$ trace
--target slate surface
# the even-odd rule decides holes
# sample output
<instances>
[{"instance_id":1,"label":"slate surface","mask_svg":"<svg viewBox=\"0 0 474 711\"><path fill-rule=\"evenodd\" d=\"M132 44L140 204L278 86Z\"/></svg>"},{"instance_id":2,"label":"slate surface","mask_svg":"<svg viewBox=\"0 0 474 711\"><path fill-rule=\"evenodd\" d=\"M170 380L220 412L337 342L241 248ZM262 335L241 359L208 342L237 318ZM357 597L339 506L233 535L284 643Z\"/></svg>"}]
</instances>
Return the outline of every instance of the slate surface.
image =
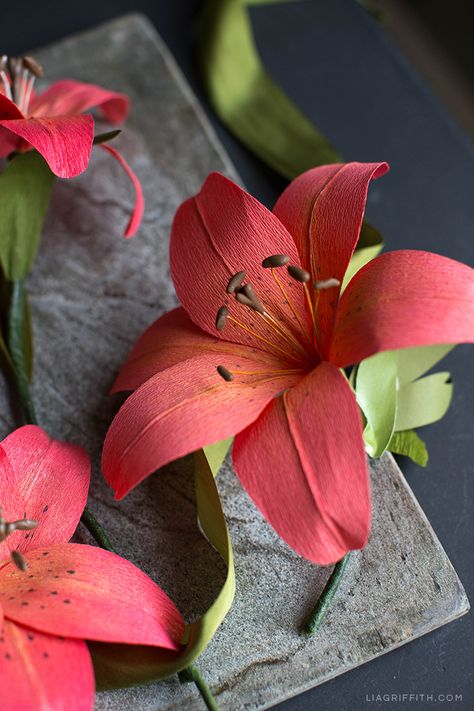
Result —
<instances>
[{"instance_id":1,"label":"slate surface","mask_svg":"<svg viewBox=\"0 0 474 711\"><path fill-rule=\"evenodd\" d=\"M30 283L37 332L36 395L41 422L54 434L87 445L97 465L103 433L118 402L104 395L133 340L154 317L174 304L173 290L167 278L167 235L174 210L182 199L196 190L208 170L221 168L232 175L232 167L196 113L196 105L149 26L138 18L129 18L50 48L39 56L49 70L48 79L66 74L126 91L132 98L135 112L119 144L144 181L148 210L139 240L125 244L117 235L130 203L127 185L117 168L99 150L88 173L75 181L58 184L39 262ZM370 545L352 560L332 614L318 636L306 641L295 631L323 585L327 573L301 561L267 528L228 470L219 477L237 554L238 597L232 613L199 663L224 709L263 708L349 669L465 613L468 603L455 573L392 460L388 458L373 471L374 525ZM123 502L115 503L97 472L93 486L91 507L105 523L121 552L146 570L165 587L186 615L203 610L215 594L222 566L197 533L192 522L189 467L177 463L147 482ZM97 709L201 707L193 688L171 681L154 687L99 695ZM10 429L5 401L1 407L3 431ZM145 539L141 526L146 519L154 535Z\"/></svg>"}]
</instances>

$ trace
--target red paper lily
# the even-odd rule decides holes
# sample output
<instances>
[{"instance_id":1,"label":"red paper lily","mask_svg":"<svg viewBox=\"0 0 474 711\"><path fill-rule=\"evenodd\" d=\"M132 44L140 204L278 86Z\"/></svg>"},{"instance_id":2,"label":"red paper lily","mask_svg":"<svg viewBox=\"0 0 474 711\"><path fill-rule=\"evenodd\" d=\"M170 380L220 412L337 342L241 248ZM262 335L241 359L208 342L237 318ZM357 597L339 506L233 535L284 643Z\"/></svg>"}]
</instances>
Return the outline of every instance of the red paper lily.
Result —
<instances>
[{"instance_id":1,"label":"red paper lily","mask_svg":"<svg viewBox=\"0 0 474 711\"><path fill-rule=\"evenodd\" d=\"M94 678L91 661L85 639L117 643L142 644L178 651L184 628L183 619L169 598L153 581L129 562L112 553L93 546L67 543L76 528L86 502L90 471L87 455L81 448L52 440L37 426L25 426L12 433L0 444L0 501L3 517L9 521L26 518L38 521L37 528L28 532L16 530L0 544L0 643L0 691L2 711L52 711L58 709L73 711L89 711L93 708ZM29 566L25 571L19 570L9 558L11 550L20 551Z\"/></svg>"},{"instance_id":2,"label":"red paper lily","mask_svg":"<svg viewBox=\"0 0 474 711\"><path fill-rule=\"evenodd\" d=\"M284 191L272 212L220 174L210 174L199 194L179 207L172 229L170 251L172 276L182 307L163 316L142 336L121 372L114 389L137 389L120 410L107 434L103 456L103 472L119 499L159 466L206 445L234 435L233 460L239 479L269 522L294 550L316 563L329 564L366 543L370 527L370 492L359 407L342 369L380 351L438 343L455 343L474 340L474 270L447 258L422 251L397 251L379 256L358 272L340 297L340 287L359 236L369 181L387 172L387 164L349 164L318 167L301 175Z\"/></svg>"},{"instance_id":3,"label":"red paper lily","mask_svg":"<svg viewBox=\"0 0 474 711\"><path fill-rule=\"evenodd\" d=\"M122 123L128 114L129 100L124 94L113 92L92 84L81 83L73 80L63 80L55 83L39 96L34 96L32 88L39 67L30 57L8 62L5 57L0 64L0 159L15 151L23 152L35 148L44 158L55 175L62 178L72 178L83 172L88 167L94 136L94 120L91 114L82 113L97 106L106 121L112 124ZM143 193L138 179L124 158L113 148L106 144L101 144L102 148L116 158L131 180L135 193L135 204L133 213L125 232L126 238L134 235L139 225L144 211Z\"/></svg>"}]
</instances>

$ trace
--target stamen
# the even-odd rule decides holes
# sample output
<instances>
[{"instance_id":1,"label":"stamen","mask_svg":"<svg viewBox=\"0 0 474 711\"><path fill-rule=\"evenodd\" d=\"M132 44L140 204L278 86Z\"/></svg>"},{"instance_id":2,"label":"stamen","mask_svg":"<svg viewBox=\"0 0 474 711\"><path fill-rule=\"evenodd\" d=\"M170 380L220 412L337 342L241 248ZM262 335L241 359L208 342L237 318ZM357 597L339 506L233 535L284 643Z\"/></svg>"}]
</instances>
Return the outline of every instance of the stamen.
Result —
<instances>
[{"instance_id":1,"label":"stamen","mask_svg":"<svg viewBox=\"0 0 474 711\"><path fill-rule=\"evenodd\" d=\"M263 304L259 299L250 283L248 283L236 292L235 297L238 302L242 304L247 306L253 310L263 315L265 311Z\"/></svg>"},{"instance_id":2,"label":"stamen","mask_svg":"<svg viewBox=\"0 0 474 711\"><path fill-rule=\"evenodd\" d=\"M228 317L229 312L226 306L219 307L217 314L215 324L217 330L222 331L226 325Z\"/></svg>"},{"instance_id":3,"label":"stamen","mask_svg":"<svg viewBox=\"0 0 474 711\"><path fill-rule=\"evenodd\" d=\"M32 520L24 518L20 520L9 522L3 517L2 509L0 509L0 543L4 541L9 535L18 530L32 530L37 527L38 523L37 521Z\"/></svg>"},{"instance_id":4,"label":"stamen","mask_svg":"<svg viewBox=\"0 0 474 711\"><path fill-rule=\"evenodd\" d=\"M335 278L329 278L329 279L317 281L314 282L314 288L318 290L324 290L340 286L340 281Z\"/></svg>"},{"instance_id":5,"label":"stamen","mask_svg":"<svg viewBox=\"0 0 474 711\"><path fill-rule=\"evenodd\" d=\"M301 283L306 283L310 280L311 276L307 271L297 266L293 265L289 265L287 268L288 272L292 278Z\"/></svg>"},{"instance_id":6,"label":"stamen","mask_svg":"<svg viewBox=\"0 0 474 711\"><path fill-rule=\"evenodd\" d=\"M24 56L22 59L23 66L35 77L38 78L43 76L44 72L43 68L35 59L30 56Z\"/></svg>"},{"instance_id":7,"label":"stamen","mask_svg":"<svg viewBox=\"0 0 474 711\"><path fill-rule=\"evenodd\" d=\"M28 565L22 554L16 550L12 550L10 554L11 559L14 564L20 571L24 572L28 569Z\"/></svg>"},{"instance_id":8,"label":"stamen","mask_svg":"<svg viewBox=\"0 0 474 711\"><path fill-rule=\"evenodd\" d=\"M222 365L218 365L220 366L217 366L217 371L222 378L227 382L231 382L234 378L234 376L226 367Z\"/></svg>"},{"instance_id":9,"label":"stamen","mask_svg":"<svg viewBox=\"0 0 474 711\"><path fill-rule=\"evenodd\" d=\"M262 262L262 268L276 268L287 265L290 261L290 257L286 255L280 254L275 254L277 255L272 255L266 258Z\"/></svg>"},{"instance_id":10,"label":"stamen","mask_svg":"<svg viewBox=\"0 0 474 711\"><path fill-rule=\"evenodd\" d=\"M284 299L288 304L300 327L306 339L311 342L311 339L307 332L305 327L298 314L296 309L293 304L289 296L286 292L277 275L274 269L272 267L271 271L272 275L282 294Z\"/></svg>"},{"instance_id":11,"label":"stamen","mask_svg":"<svg viewBox=\"0 0 474 711\"><path fill-rule=\"evenodd\" d=\"M3 55L0 60L0 78L4 89L4 93L7 98L11 101L13 101L13 98L10 85L10 81L7 74L8 60L7 55Z\"/></svg>"},{"instance_id":12,"label":"stamen","mask_svg":"<svg viewBox=\"0 0 474 711\"><path fill-rule=\"evenodd\" d=\"M258 371L245 371L241 370L233 371L227 371L231 376L240 375L260 376L277 375L281 375L296 374L304 372L303 369L294 369L280 370Z\"/></svg>"},{"instance_id":13,"label":"stamen","mask_svg":"<svg viewBox=\"0 0 474 711\"><path fill-rule=\"evenodd\" d=\"M294 355L283 349L269 340L258 334L254 331L246 326L236 319L229 315L228 320L232 322L254 337L270 346L284 355L289 358L298 362L301 360Z\"/></svg>"},{"instance_id":14,"label":"stamen","mask_svg":"<svg viewBox=\"0 0 474 711\"><path fill-rule=\"evenodd\" d=\"M228 283L226 291L230 294L234 293L242 284L247 274L243 271L240 271L233 276L232 276Z\"/></svg>"}]
</instances>

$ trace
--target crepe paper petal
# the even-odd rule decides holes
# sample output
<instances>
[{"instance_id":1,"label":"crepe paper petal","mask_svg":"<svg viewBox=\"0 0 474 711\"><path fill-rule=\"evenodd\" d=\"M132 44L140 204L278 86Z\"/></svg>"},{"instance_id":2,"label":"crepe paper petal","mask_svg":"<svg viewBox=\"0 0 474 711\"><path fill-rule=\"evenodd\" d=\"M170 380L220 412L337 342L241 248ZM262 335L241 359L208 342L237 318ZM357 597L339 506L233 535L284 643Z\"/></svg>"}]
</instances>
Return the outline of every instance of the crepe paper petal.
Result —
<instances>
[{"instance_id":1,"label":"crepe paper petal","mask_svg":"<svg viewBox=\"0 0 474 711\"><path fill-rule=\"evenodd\" d=\"M2 636L0 674L1 711L46 711L58 710L77 711L92 711L94 704L94 696L95 686L93 668L87 644L83 641L43 634L6 619Z\"/></svg>"},{"instance_id":2,"label":"crepe paper petal","mask_svg":"<svg viewBox=\"0 0 474 711\"><path fill-rule=\"evenodd\" d=\"M362 548L367 541L370 527L370 496L367 461L363 446L361 417L354 395L342 373L329 363L321 363L296 386L271 402L257 421L235 437L233 448L233 463L239 479L267 520L277 532L296 552L315 563L328 565L342 558L349 550Z\"/></svg>"},{"instance_id":3,"label":"crepe paper petal","mask_svg":"<svg viewBox=\"0 0 474 711\"><path fill-rule=\"evenodd\" d=\"M121 123L126 119L129 109L129 98L124 94L104 89L96 85L66 79L57 82L52 85L44 92L33 100L30 106L30 116L41 117L77 114L81 114L97 106L105 120L112 124Z\"/></svg>"},{"instance_id":4,"label":"crepe paper petal","mask_svg":"<svg viewBox=\"0 0 474 711\"><path fill-rule=\"evenodd\" d=\"M0 91L0 120L18 119L22 119L26 118L15 103L9 99L3 94Z\"/></svg>"},{"instance_id":5,"label":"crepe paper petal","mask_svg":"<svg viewBox=\"0 0 474 711\"><path fill-rule=\"evenodd\" d=\"M374 458L379 458L388 446L395 427L397 408L397 395L398 351L390 351L375 355L363 361L357 368L356 383L355 388L357 401L363 412L367 421L364 431L364 439L368 454Z\"/></svg>"},{"instance_id":6,"label":"crepe paper petal","mask_svg":"<svg viewBox=\"0 0 474 711\"><path fill-rule=\"evenodd\" d=\"M293 239L276 217L259 202L223 175L212 173L206 180L199 194L184 202L177 211L172 227L170 246L171 273L179 300L195 324L215 337L261 348L263 343L229 321L223 331L218 331L214 325L218 308L226 304L231 316L242 322L262 336L281 347L281 338L256 313L237 303L233 296L225 293L230 277L243 270L246 272L246 281L252 283L258 295L270 305L272 316L283 319L287 323L293 323L294 317L270 270L262 268L262 261L272 254L287 254L294 265L299 265L299 258ZM284 271L279 275L298 313L305 315L304 289Z\"/></svg>"},{"instance_id":7,"label":"crepe paper petal","mask_svg":"<svg viewBox=\"0 0 474 711\"><path fill-rule=\"evenodd\" d=\"M234 437L231 437L207 446L202 449L214 476L216 476L222 465L232 445Z\"/></svg>"},{"instance_id":8,"label":"crepe paper petal","mask_svg":"<svg viewBox=\"0 0 474 711\"><path fill-rule=\"evenodd\" d=\"M281 195L274 208L274 212L294 237L303 261L304 267L310 271L314 280L338 279L341 284L359 238L370 180L383 176L388 170L387 163L353 163L334 166L325 166L307 171L293 181ZM321 353L326 356L337 310L340 288L332 288L319 292L317 307L317 317L319 321L319 340Z\"/></svg>"},{"instance_id":9,"label":"crepe paper petal","mask_svg":"<svg viewBox=\"0 0 474 711\"><path fill-rule=\"evenodd\" d=\"M441 345L426 346L403 349L399 351L398 362L398 367L399 389L427 372L450 352L455 346L455 344Z\"/></svg>"},{"instance_id":10,"label":"crepe paper petal","mask_svg":"<svg viewBox=\"0 0 474 711\"><path fill-rule=\"evenodd\" d=\"M117 499L122 498L148 475L168 463L207 445L231 436L255 420L266 405L278 392L294 384L301 376L297 373L277 375L245 376L240 373L233 382L225 382L215 370L220 361L215 355L205 355L180 363L153 376L129 397L114 419L105 439L102 462L103 472ZM262 365L252 360L227 356L224 366L235 373L262 371Z\"/></svg>"},{"instance_id":11,"label":"crepe paper petal","mask_svg":"<svg viewBox=\"0 0 474 711\"><path fill-rule=\"evenodd\" d=\"M28 579L10 562L0 572L0 600L6 617L27 626L49 634L56 634L68 637L129 644L145 644L178 651L184 630L184 621L178 610L162 589L132 563L109 551L93 546L70 543L36 549L26 554L25 558L28 564Z\"/></svg>"},{"instance_id":12,"label":"crepe paper petal","mask_svg":"<svg viewBox=\"0 0 474 711\"><path fill-rule=\"evenodd\" d=\"M135 194L135 201L131 217L123 235L127 238L133 237L136 233L141 223L143 217L145 205L142 188L140 182L132 169L121 153L107 143L99 143L100 147L115 158L126 173L132 183Z\"/></svg>"},{"instance_id":13,"label":"crepe paper petal","mask_svg":"<svg viewBox=\"0 0 474 711\"><path fill-rule=\"evenodd\" d=\"M2 126L0 126L0 158L5 158L14 152L19 150L24 142L17 136L6 129Z\"/></svg>"},{"instance_id":14,"label":"crepe paper petal","mask_svg":"<svg viewBox=\"0 0 474 711\"><path fill-rule=\"evenodd\" d=\"M345 274L341 289L342 293L354 275L366 264L377 256L382 250L384 245L382 235L370 224L364 221L362 227L360 236L355 250L352 256Z\"/></svg>"},{"instance_id":15,"label":"crepe paper petal","mask_svg":"<svg viewBox=\"0 0 474 711\"><path fill-rule=\"evenodd\" d=\"M387 449L395 454L406 456L412 459L414 462L423 467L427 466L429 457L425 443L413 430L397 432L393 433L391 440Z\"/></svg>"},{"instance_id":16,"label":"crepe paper petal","mask_svg":"<svg viewBox=\"0 0 474 711\"><path fill-rule=\"evenodd\" d=\"M202 617L187 626L185 633L186 642L179 654L175 654L148 647L135 647L131 656L130 648L122 645L112 645L93 643L89 645L93 659L98 689L111 689L133 684L141 684L165 678L186 668L202 653L212 639L215 633L231 608L235 593L235 575L232 548L229 535L212 471L204 453L201 451L196 453L194 458L195 470L196 502L200 527L209 542L221 555L227 568L227 574L223 585L215 600Z\"/></svg>"},{"instance_id":17,"label":"crepe paper petal","mask_svg":"<svg viewBox=\"0 0 474 711\"><path fill-rule=\"evenodd\" d=\"M54 174L62 178L72 178L83 172L87 167L89 162L93 139L94 123L92 116L86 114L78 116L68 116L33 118L9 120L1 120L0 125L22 138L35 148L45 159Z\"/></svg>"},{"instance_id":18,"label":"crepe paper petal","mask_svg":"<svg viewBox=\"0 0 474 711\"><path fill-rule=\"evenodd\" d=\"M203 7L200 24L199 50L202 74L210 102L220 119L245 145L267 164L289 179L316 164L331 163L338 160L338 155L326 139L269 76L262 65L254 43L250 21L243 3L239 0L207 0Z\"/></svg>"},{"instance_id":19,"label":"crepe paper petal","mask_svg":"<svg viewBox=\"0 0 474 711\"><path fill-rule=\"evenodd\" d=\"M33 548L50 544L66 542L71 538L77 526L86 503L90 476L90 463L86 452L80 447L52 439L39 426L27 425L12 432L0 445L0 452L5 469L0 479L0 500L3 513L7 520L15 520L25 517L39 522L37 528L28 532L15 532L0 544L0 560L8 556L10 550L17 549L23 553Z\"/></svg>"},{"instance_id":20,"label":"crepe paper petal","mask_svg":"<svg viewBox=\"0 0 474 711\"><path fill-rule=\"evenodd\" d=\"M9 162L5 169L0 175L0 261L5 277L11 281L26 278L35 260L39 244L41 232L48 209L54 180L54 176L44 159L35 150L25 154L17 156Z\"/></svg>"},{"instance_id":21,"label":"crepe paper petal","mask_svg":"<svg viewBox=\"0 0 474 711\"><path fill-rule=\"evenodd\" d=\"M401 388L398 394L398 401L395 425L395 431L409 430L433 423L441 419L446 413L452 400L453 386L448 371L432 374L408 384Z\"/></svg>"},{"instance_id":22,"label":"crepe paper petal","mask_svg":"<svg viewBox=\"0 0 474 711\"><path fill-rule=\"evenodd\" d=\"M342 296L339 308L339 313L330 354L331 362L343 367L360 361L380 351L427 345L468 342L474 341L474 270L454 260L438 255L421 251L404 250L380 255L369 263L357 273Z\"/></svg>"},{"instance_id":23,"label":"crepe paper petal","mask_svg":"<svg viewBox=\"0 0 474 711\"><path fill-rule=\"evenodd\" d=\"M178 307L163 315L148 328L138 340L119 374L112 391L134 390L158 372L201 354L205 355L214 354L222 359L227 355L248 358L258 361L260 369L265 366L269 371L281 368L281 361L265 351L215 338L204 332L193 323L183 308Z\"/></svg>"}]
</instances>

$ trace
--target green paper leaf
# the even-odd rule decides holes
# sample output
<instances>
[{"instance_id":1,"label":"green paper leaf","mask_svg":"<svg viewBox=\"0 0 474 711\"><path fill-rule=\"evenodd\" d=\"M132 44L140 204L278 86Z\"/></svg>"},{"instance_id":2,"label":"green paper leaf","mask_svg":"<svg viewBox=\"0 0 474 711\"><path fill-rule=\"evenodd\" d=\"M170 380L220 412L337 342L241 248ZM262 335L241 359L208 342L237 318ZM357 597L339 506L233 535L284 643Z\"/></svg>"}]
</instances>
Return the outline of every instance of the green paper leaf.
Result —
<instances>
[{"instance_id":1,"label":"green paper leaf","mask_svg":"<svg viewBox=\"0 0 474 711\"><path fill-rule=\"evenodd\" d=\"M254 42L250 20L244 3L240 0L206 0L202 11L199 53L202 72L208 95L214 109L224 124L251 150L262 160L278 172L289 179L316 165L338 162L340 157L327 140L269 76L262 65Z\"/></svg>"},{"instance_id":2,"label":"green paper leaf","mask_svg":"<svg viewBox=\"0 0 474 711\"><path fill-rule=\"evenodd\" d=\"M412 430L397 432L393 433L392 437L388 446L388 450L396 454L407 456L422 467L426 467L429 458L427 449L423 440Z\"/></svg>"},{"instance_id":3,"label":"green paper leaf","mask_svg":"<svg viewBox=\"0 0 474 711\"><path fill-rule=\"evenodd\" d=\"M215 478L223 463L231 446L234 438L232 437L211 445L205 446L203 450L213 475Z\"/></svg>"},{"instance_id":4,"label":"green paper leaf","mask_svg":"<svg viewBox=\"0 0 474 711\"><path fill-rule=\"evenodd\" d=\"M94 136L93 143L95 145L99 145L104 143L109 142L114 139L122 132L120 128L112 131L105 132L101 134Z\"/></svg>"},{"instance_id":5,"label":"green paper leaf","mask_svg":"<svg viewBox=\"0 0 474 711\"><path fill-rule=\"evenodd\" d=\"M397 401L397 368L398 354L395 350L377 354L361 362L358 367L355 379L355 388L357 401L363 412L367 422L364 431L364 439L368 454L374 458L379 458L386 448L394 431Z\"/></svg>"},{"instance_id":6,"label":"green paper leaf","mask_svg":"<svg viewBox=\"0 0 474 711\"><path fill-rule=\"evenodd\" d=\"M342 287L342 291L344 290L351 279L362 267L377 256L383 250L383 240L382 236L376 228L364 221L356 248L350 262L344 277Z\"/></svg>"},{"instance_id":7,"label":"green paper leaf","mask_svg":"<svg viewBox=\"0 0 474 711\"><path fill-rule=\"evenodd\" d=\"M399 390L395 427L395 431L409 430L430 424L439 420L446 414L452 398L453 386L448 372L442 372L429 375L407 384Z\"/></svg>"},{"instance_id":8,"label":"green paper leaf","mask_svg":"<svg viewBox=\"0 0 474 711\"><path fill-rule=\"evenodd\" d=\"M88 643L93 660L98 689L106 689L117 688L159 680L183 670L195 660L207 646L230 609L235 595L235 576L231 543L213 474L205 453L201 450L195 454L195 477L197 509L201 528L211 545L219 552L227 566L228 570L225 582L214 602L203 616L195 622L188 625L185 634L183 651L178 655L149 647L134 646L131 654L131 646L99 643ZM225 447L220 443L218 449L223 452Z\"/></svg>"},{"instance_id":9,"label":"green paper leaf","mask_svg":"<svg viewBox=\"0 0 474 711\"><path fill-rule=\"evenodd\" d=\"M11 281L25 278L33 264L37 253L41 232L49 205L54 176L44 159L34 150L13 158L0 176L0 261L6 278Z\"/></svg>"},{"instance_id":10,"label":"green paper leaf","mask_svg":"<svg viewBox=\"0 0 474 711\"><path fill-rule=\"evenodd\" d=\"M1 318L0 341L0 367L3 371L5 375L10 381L14 382L15 378L13 362L7 346L7 332L9 318L11 317L10 310L10 294L12 286L5 278L0 269L0 314ZM28 297L25 290L24 309L24 313L21 325L23 336L23 342L22 347L24 355L26 368L30 380L32 376L34 354L33 343L32 323Z\"/></svg>"},{"instance_id":11,"label":"green paper leaf","mask_svg":"<svg viewBox=\"0 0 474 711\"><path fill-rule=\"evenodd\" d=\"M453 349L456 345L450 344L448 345L437 345L418 347L403 349L399 351L399 362L398 366L399 384L400 388L418 378L429 370Z\"/></svg>"}]
</instances>

